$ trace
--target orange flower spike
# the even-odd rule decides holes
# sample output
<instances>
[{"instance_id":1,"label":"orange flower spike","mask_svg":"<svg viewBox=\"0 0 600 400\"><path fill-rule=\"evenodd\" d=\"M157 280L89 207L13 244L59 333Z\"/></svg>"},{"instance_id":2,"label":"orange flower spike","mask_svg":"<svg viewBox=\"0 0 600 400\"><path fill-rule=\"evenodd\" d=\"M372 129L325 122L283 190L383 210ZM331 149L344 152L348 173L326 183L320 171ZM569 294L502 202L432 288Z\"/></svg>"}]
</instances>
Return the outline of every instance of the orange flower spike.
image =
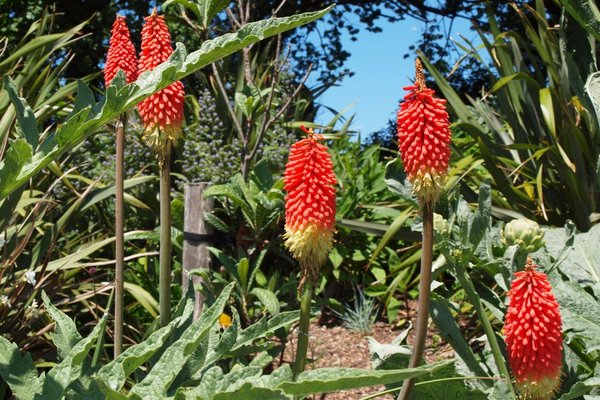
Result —
<instances>
[{"instance_id":1,"label":"orange flower spike","mask_svg":"<svg viewBox=\"0 0 600 400\"><path fill-rule=\"evenodd\" d=\"M337 182L333 169L333 165L326 146L321 143L323 136L314 133L312 129L308 130L302 125L302 130L307 133L308 137L297 142L291 148L289 158L284 175L284 188L287 193L285 199L286 216L285 235L285 243L295 259L299 261L302 271L302 282L308 278L316 281L320 267L324 264L331 249L335 227L336 199L334 186Z\"/></svg>"},{"instance_id":2,"label":"orange flower spike","mask_svg":"<svg viewBox=\"0 0 600 400\"><path fill-rule=\"evenodd\" d=\"M138 104L138 110L143 121L146 140L156 151L164 151L167 141L176 142L180 135L184 106L184 91L182 82L178 81L156 93ZM171 44L171 37L163 16L157 15L155 9L150 16L146 17L142 32L142 51L139 62L139 68L140 72L150 71L167 60L173 52Z\"/></svg>"},{"instance_id":3,"label":"orange flower spike","mask_svg":"<svg viewBox=\"0 0 600 400\"><path fill-rule=\"evenodd\" d=\"M509 363L515 379L517 388L524 399L539 400L548 400L552 399L560 386L560 382L562 363L562 322L558 304L551 290L551 286L547 278L546 274L536 271L537 266L528 258L525 270L516 273L508 293L510 300L505 319L504 331Z\"/></svg>"},{"instance_id":4,"label":"orange flower spike","mask_svg":"<svg viewBox=\"0 0 600 400\"><path fill-rule=\"evenodd\" d=\"M425 83L421 61L417 58L415 62L416 70L416 80L415 85L403 88L409 92L405 97L397 114L397 131L401 156L407 177L413 186L413 192L423 201L435 201L443 185L449 162L451 133L449 127L449 118L445 106L446 100L434 97L434 90L427 88Z\"/></svg>"},{"instance_id":5,"label":"orange flower spike","mask_svg":"<svg viewBox=\"0 0 600 400\"><path fill-rule=\"evenodd\" d=\"M130 38L130 34L125 21L125 17L117 15L112 27L105 67L104 69L105 85L108 87L119 70L124 70L126 77L126 83L134 82L138 76L138 68L135 47Z\"/></svg>"}]
</instances>

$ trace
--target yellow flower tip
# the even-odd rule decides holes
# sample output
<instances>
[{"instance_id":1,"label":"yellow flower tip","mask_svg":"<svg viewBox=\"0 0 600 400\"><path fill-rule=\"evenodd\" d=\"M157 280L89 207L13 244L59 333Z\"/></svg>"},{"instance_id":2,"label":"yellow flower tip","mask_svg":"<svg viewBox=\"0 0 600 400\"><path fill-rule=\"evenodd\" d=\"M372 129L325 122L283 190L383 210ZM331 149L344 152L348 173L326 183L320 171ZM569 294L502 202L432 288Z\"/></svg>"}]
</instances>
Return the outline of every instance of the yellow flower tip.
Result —
<instances>
[{"instance_id":1,"label":"yellow flower tip","mask_svg":"<svg viewBox=\"0 0 600 400\"><path fill-rule=\"evenodd\" d=\"M318 277L319 268L325 263L333 245L333 236L335 230L314 224L308 224L299 229L292 229L286 225L284 237L286 246L292 254L295 259L298 260L303 270L308 272L309 277L314 280Z\"/></svg>"},{"instance_id":2,"label":"yellow flower tip","mask_svg":"<svg viewBox=\"0 0 600 400\"><path fill-rule=\"evenodd\" d=\"M408 178L412 185L412 192L418 197L422 203L429 202L435 202L442 191L446 180L446 174L440 174L426 169L417 171L413 176Z\"/></svg>"},{"instance_id":3,"label":"yellow flower tip","mask_svg":"<svg viewBox=\"0 0 600 400\"><path fill-rule=\"evenodd\" d=\"M157 154L164 153L166 148L172 145L176 146L181 136L181 125L173 125L162 128L157 125L150 125L145 128L143 135L144 140L149 147Z\"/></svg>"},{"instance_id":4,"label":"yellow flower tip","mask_svg":"<svg viewBox=\"0 0 600 400\"><path fill-rule=\"evenodd\" d=\"M553 400L561 385L561 376L560 372L555 376L547 376L537 380L525 380L517 381L515 385L518 391L520 400Z\"/></svg>"}]
</instances>

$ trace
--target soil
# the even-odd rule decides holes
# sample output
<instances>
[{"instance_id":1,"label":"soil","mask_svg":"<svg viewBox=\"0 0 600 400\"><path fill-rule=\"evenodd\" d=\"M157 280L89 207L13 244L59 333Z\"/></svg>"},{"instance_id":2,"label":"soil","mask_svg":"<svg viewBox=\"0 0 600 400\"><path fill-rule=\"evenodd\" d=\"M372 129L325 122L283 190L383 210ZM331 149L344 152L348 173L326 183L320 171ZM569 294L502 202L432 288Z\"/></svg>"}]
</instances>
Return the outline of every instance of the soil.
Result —
<instances>
[{"instance_id":1,"label":"soil","mask_svg":"<svg viewBox=\"0 0 600 400\"><path fill-rule=\"evenodd\" d=\"M337 320L326 315L319 320L312 321L309 330L310 337L309 342L308 359L306 369L329 367L344 367L370 369L371 365L367 336L372 337L380 343L390 343L404 330L382 322L375 322L371 334L365 336L341 326ZM441 341L435 331L431 330L427 336L425 357L428 363L453 357L452 347ZM312 400L358 400L385 390L384 386L374 386L347 391L317 395L306 398ZM283 362L293 363L297 334L297 329L295 329L290 336L284 353ZM415 315L414 308L416 304L410 303L409 312L399 316L407 321L414 320ZM407 339L409 345L413 343L414 330L412 330ZM378 399L395 399L389 394L376 397ZM431 322L429 326L433 329Z\"/></svg>"}]
</instances>

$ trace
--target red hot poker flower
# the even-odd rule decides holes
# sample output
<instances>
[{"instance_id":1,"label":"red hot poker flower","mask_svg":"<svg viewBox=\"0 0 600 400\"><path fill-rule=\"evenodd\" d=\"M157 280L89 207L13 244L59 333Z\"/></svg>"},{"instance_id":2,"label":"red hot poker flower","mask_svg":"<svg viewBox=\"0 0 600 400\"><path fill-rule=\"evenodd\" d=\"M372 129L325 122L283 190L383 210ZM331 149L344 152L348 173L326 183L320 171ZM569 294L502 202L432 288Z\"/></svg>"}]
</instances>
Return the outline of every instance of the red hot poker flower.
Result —
<instances>
[{"instance_id":1,"label":"red hot poker flower","mask_svg":"<svg viewBox=\"0 0 600 400\"><path fill-rule=\"evenodd\" d=\"M334 186L337 182L333 169L333 165L326 146L319 142L324 137L302 127L303 131L307 133L308 137L297 142L291 148L289 158L284 174L286 209L285 243L292 254L300 263L302 270L302 282L308 278L317 280L319 269L325 261L332 246L333 236L335 225L336 201Z\"/></svg>"},{"instance_id":2,"label":"red hot poker flower","mask_svg":"<svg viewBox=\"0 0 600 400\"><path fill-rule=\"evenodd\" d=\"M416 58L416 85L403 88L409 92L405 97L397 114L397 131L401 155L407 177L413 186L413 190L422 201L434 201L442 186L448 167L450 152L449 146L451 135L449 128L449 118L445 106L446 100L434 97L434 91L426 87L420 60Z\"/></svg>"},{"instance_id":3,"label":"red hot poker flower","mask_svg":"<svg viewBox=\"0 0 600 400\"><path fill-rule=\"evenodd\" d=\"M109 86L119 69L124 71L126 76L126 82L130 83L136 80L138 76L138 70L135 46L131 41L129 31L125 21L125 17L117 15L112 27L108 53L104 70L105 86Z\"/></svg>"},{"instance_id":4,"label":"red hot poker flower","mask_svg":"<svg viewBox=\"0 0 600 400\"><path fill-rule=\"evenodd\" d=\"M551 290L551 286L547 278L546 274L536 271L537 266L528 258L525 270L516 273L508 293L510 300L505 319L504 331L509 361L518 389L523 398L534 400L550 400L559 388L562 363L562 325L559 307Z\"/></svg>"},{"instance_id":5,"label":"red hot poker flower","mask_svg":"<svg viewBox=\"0 0 600 400\"><path fill-rule=\"evenodd\" d=\"M138 110L143 120L146 140L159 154L167 150L167 142L176 142L179 137L183 118L184 96L183 84L179 81L156 93L138 104ZM171 36L162 16L156 14L156 9L152 14L145 18L145 23L142 30L142 51L139 62L139 68L140 72L150 71L168 59L173 51L171 44Z\"/></svg>"}]
</instances>

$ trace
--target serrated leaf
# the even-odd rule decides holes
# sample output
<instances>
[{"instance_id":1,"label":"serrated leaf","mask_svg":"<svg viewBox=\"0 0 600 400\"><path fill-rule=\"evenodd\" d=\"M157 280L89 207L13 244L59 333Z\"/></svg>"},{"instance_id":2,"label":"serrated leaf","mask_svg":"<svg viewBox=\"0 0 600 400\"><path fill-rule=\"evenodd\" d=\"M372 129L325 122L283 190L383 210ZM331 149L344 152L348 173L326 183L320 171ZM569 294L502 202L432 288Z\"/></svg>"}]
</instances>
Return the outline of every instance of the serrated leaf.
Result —
<instances>
[{"instance_id":1,"label":"serrated leaf","mask_svg":"<svg viewBox=\"0 0 600 400\"><path fill-rule=\"evenodd\" d=\"M430 378L422 380L416 383L410 395L410 400L455 400L459 399L480 400L488 400L488 396L482 392L468 387L465 380L456 379L448 381L447 378L458 378L462 377L456 371L454 365L450 365L435 371Z\"/></svg>"},{"instance_id":2,"label":"serrated leaf","mask_svg":"<svg viewBox=\"0 0 600 400\"><path fill-rule=\"evenodd\" d=\"M107 388L113 391L119 391L123 386L128 376L140 366L151 358L164 344L181 321L186 319L194 312L190 302L187 303L182 316L175 319L166 326L161 328L152 334L145 340L141 343L128 348L115 359L101 368L97 375L97 380L102 382L101 388Z\"/></svg>"},{"instance_id":3,"label":"serrated leaf","mask_svg":"<svg viewBox=\"0 0 600 400\"><path fill-rule=\"evenodd\" d=\"M199 319L190 326L175 343L167 349L142 381L133 387L130 393L140 398L165 398L167 394L168 389L187 360L194 352L208 333L210 328L215 325L232 291L235 284L231 283L225 287L213 305L202 313Z\"/></svg>"},{"instance_id":4,"label":"serrated leaf","mask_svg":"<svg viewBox=\"0 0 600 400\"><path fill-rule=\"evenodd\" d=\"M240 349L244 346L250 344L257 339L265 337L279 328L288 326L299 319L300 313L297 309L296 311L282 312L268 320L264 317L259 321L240 332L236 345L232 348L232 352Z\"/></svg>"},{"instance_id":5,"label":"serrated leaf","mask_svg":"<svg viewBox=\"0 0 600 400\"><path fill-rule=\"evenodd\" d=\"M77 93L73 107L73 109L69 115L72 116L76 114L81 110L87 107L92 107L95 103L95 98L93 93L89 87L81 80L77 80ZM121 70L118 71L121 72Z\"/></svg>"},{"instance_id":6,"label":"serrated leaf","mask_svg":"<svg viewBox=\"0 0 600 400\"><path fill-rule=\"evenodd\" d=\"M283 390L286 394L297 395L307 395L315 393L325 393L356 388L397 383L406 379L427 375L450 364L451 362L444 361L416 368L397 370L366 370L350 368L323 368L314 370L306 371L300 374L295 382L286 382L282 383L277 387Z\"/></svg>"},{"instance_id":7,"label":"serrated leaf","mask_svg":"<svg viewBox=\"0 0 600 400\"><path fill-rule=\"evenodd\" d=\"M600 304L588 293L578 285L570 282L560 282L552 289L561 308L561 314L566 343L570 343L575 340L580 341L588 354L600 349Z\"/></svg>"},{"instance_id":8,"label":"serrated leaf","mask_svg":"<svg viewBox=\"0 0 600 400\"><path fill-rule=\"evenodd\" d=\"M21 354L16 344L10 342L0 335L0 375L10 388L17 399L24 400L31 400L41 388L44 376L38 377L37 371L29 353Z\"/></svg>"},{"instance_id":9,"label":"serrated leaf","mask_svg":"<svg viewBox=\"0 0 600 400\"><path fill-rule=\"evenodd\" d=\"M90 350L98 340L106 325L108 313L106 313L92 331L89 336L79 341L61 363L57 365L49 371L44 382L41 393L37 394L33 399L37 400L58 399L62 398L67 388L80 377L83 368L84 362Z\"/></svg>"},{"instance_id":10,"label":"serrated leaf","mask_svg":"<svg viewBox=\"0 0 600 400\"><path fill-rule=\"evenodd\" d=\"M584 286L591 286L600 283L600 252L598 252L598 237L600 237L600 224L596 224L587 233L578 233L571 236L570 232L560 228L550 229L545 229L545 240L548 251L555 259L560 260L559 269L570 278L570 280ZM569 245L572 237L572 246Z\"/></svg>"},{"instance_id":11,"label":"serrated leaf","mask_svg":"<svg viewBox=\"0 0 600 400\"><path fill-rule=\"evenodd\" d=\"M10 183L15 181L27 163L31 161L33 149L31 145L21 138L17 138L9 143L9 147L5 154L4 158L0 163L0 193L9 189ZM17 189L21 185L16 185L9 191L11 192Z\"/></svg>"},{"instance_id":12,"label":"serrated leaf","mask_svg":"<svg viewBox=\"0 0 600 400\"><path fill-rule=\"evenodd\" d=\"M212 400L258 400L256 399L265 400L287 400L292 398L286 395L282 390L259 387L254 386L251 382L247 382L235 390L231 391L216 393Z\"/></svg>"},{"instance_id":13,"label":"serrated leaf","mask_svg":"<svg viewBox=\"0 0 600 400\"><path fill-rule=\"evenodd\" d=\"M55 322L55 332L52 336L52 339L57 348L60 359L64 359L67 355L82 338L77 329L74 321L52 304L45 292L42 292L42 298L46 308L51 317Z\"/></svg>"},{"instance_id":14,"label":"serrated leaf","mask_svg":"<svg viewBox=\"0 0 600 400\"><path fill-rule=\"evenodd\" d=\"M224 375L221 368L217 366L208 369L203 375L198 386L193 388L178 389L176 393L175 400L207 400L212 399L217 389L217 386L222 379Z\"/></svg>"},{"instance_id":15,"label":"serrated leaf","mask_svg":"<svg viewBox=\"0 0 600 400\"><path fill-rule=\"evenodd\" d=\"M33 111L24 97L19 96L18 89L14 81L9 76L4 76L3 83L3 88L7 91L16 111L18 126L18 131L20 135L26 139L27 143L33 148L37 147L39 139L39 134L35 117Z\"/></svg>"}]
</instances>

